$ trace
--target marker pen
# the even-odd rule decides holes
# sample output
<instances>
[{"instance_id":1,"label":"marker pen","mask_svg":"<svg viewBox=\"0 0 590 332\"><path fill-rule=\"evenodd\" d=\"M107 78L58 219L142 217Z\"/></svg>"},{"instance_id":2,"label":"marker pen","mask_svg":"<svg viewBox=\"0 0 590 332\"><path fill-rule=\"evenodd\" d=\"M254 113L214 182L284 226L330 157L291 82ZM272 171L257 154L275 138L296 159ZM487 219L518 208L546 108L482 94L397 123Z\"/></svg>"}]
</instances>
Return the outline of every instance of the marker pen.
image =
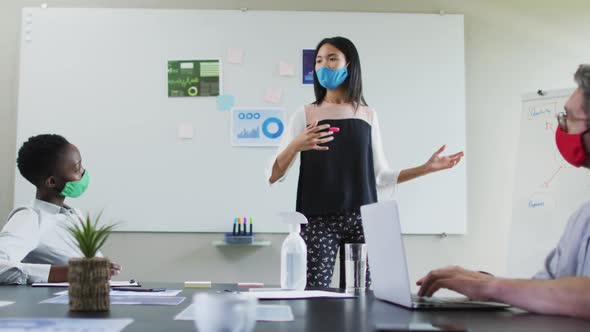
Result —
<instances>
[{"instance_id":1,"label":"marker pen","mask_svg":"<svg viewBox=\"0 0 590 332\"><path fill-rule=\"evenodd\" d=\"M253 234L253 219L254 218L250 217L250 226L249 235L252 236Z\"/></svg>"},{"instance_id":2,"label":"marker pen","mask_svg":"<svg viewBox=\"0 0 590 332\"><path fill-rule=\"evenodd\" d=\"M236 225L237 221L235 218L233 221L233 228L232 235L235 236L236 234Z\"/></svg>"}]
</instances>

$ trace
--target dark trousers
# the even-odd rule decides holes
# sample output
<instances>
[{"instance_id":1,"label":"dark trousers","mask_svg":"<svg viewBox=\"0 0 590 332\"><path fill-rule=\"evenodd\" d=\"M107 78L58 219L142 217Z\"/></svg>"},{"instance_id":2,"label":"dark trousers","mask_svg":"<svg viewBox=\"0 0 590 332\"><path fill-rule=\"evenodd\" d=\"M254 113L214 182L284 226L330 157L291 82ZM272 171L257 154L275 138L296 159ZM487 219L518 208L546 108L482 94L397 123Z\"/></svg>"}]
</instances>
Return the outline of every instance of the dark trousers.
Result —
<instances>
[{"instance_id":1,"label":"dark trousers","mask_svg":"<svg viewBox=\"0 0 590 332\"><path fill-rule=\"evenodd\" d=\"M330 287L336 258L338 249L340 252L340 279L339 288L345 288L344 244L349 243L365 243L361 217L359 212L352 212L350 213L342 213L333 215L308 217L308 225L302 225L301 235L307 246L307 287ZM367 263L366 287L368 288L371 282L369 269Z\"/></svg>"}]
</instances>

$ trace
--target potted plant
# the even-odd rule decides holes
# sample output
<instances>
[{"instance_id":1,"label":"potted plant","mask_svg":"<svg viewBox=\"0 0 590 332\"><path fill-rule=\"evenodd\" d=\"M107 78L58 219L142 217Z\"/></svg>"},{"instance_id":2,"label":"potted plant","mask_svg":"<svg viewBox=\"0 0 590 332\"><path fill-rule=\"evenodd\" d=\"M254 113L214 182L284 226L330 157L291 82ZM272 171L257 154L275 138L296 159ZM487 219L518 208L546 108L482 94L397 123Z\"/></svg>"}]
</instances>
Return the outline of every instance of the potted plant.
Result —
<instances>
[{"instance_id":1,"label":"potted plant","mask_svg":"<svg viewBox=\"0 0 590 332\"><path fill-rule=\"evenodd\" d=\"M98 226L98 224L101 214L97 216L96 220L92 221L89 213L84 221L80 219L81 223L70 226L68 230L72 235L84 256L81 258L71 258L69 261L68 278L69 286L69 305L71 311L108 311L110 307L110 301L109 297L110 289L109 281L110 277L110 262L107 258L99 257L95 257L98 251L104 244L116 225L108 225Z\"/></svg>"}]
</instances>

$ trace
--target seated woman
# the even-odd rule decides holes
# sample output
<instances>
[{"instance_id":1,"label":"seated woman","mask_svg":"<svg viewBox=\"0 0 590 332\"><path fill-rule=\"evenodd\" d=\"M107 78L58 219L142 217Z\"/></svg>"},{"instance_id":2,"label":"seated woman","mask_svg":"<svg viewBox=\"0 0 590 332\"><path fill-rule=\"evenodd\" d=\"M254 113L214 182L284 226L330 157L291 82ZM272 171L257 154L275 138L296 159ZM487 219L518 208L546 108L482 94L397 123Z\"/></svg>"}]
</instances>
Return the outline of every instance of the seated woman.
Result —
<instances>
[{"instance_id":1,"label":"seated woman","mask_svg":"<svg viewBox=\"0 0 590 332\"><path fill-rule=\"evenodd\" d=\"M10 213L0 235L0 284L28 284L38 282L65 282L68 277L68 259L84 256L66 227L84 219L80 211L65 205L65 197L81 197L90 182L88 172L83 168L80 153L76 147L68 142L64 137L57 135L37 135L25 142L18 152L17 165L22 176L36 187L36 198L30 205L17 208ZM111 275L117 275L122 268L116 264L111 264Z\"/></svg>"}]
</instances>

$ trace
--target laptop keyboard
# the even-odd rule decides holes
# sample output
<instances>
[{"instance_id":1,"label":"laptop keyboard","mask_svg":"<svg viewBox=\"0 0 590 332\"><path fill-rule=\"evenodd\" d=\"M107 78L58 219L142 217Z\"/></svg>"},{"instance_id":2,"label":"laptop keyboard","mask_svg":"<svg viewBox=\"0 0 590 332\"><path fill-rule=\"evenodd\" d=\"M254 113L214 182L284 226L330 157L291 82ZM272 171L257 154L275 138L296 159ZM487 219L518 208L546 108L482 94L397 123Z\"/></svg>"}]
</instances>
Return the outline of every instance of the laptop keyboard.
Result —
<instances>
[{"instance_id":1,"label":"laptop keyboard","mask_svg":"<svg viewBox=\"0 0 590 332\"><path fill-rule=\"evenodd\" d=\"M421 297L417 295L412 295L412 301L416 302L417 303L439 303L443 302L442 300L432 297Z\"/></svg>"},{"instance_id":2,"label":"laptop keyboard","mask_svg":"<svg viewBox=\"0 0 590 332\"><path fill-rule=\"evenodd\" d=\"M412 300L414 303L421 304L442 304L446 303L461 302L459 301L455 301L430 297L420 297L416 295L412 295Z\"/></svg>"}]
</instances>

